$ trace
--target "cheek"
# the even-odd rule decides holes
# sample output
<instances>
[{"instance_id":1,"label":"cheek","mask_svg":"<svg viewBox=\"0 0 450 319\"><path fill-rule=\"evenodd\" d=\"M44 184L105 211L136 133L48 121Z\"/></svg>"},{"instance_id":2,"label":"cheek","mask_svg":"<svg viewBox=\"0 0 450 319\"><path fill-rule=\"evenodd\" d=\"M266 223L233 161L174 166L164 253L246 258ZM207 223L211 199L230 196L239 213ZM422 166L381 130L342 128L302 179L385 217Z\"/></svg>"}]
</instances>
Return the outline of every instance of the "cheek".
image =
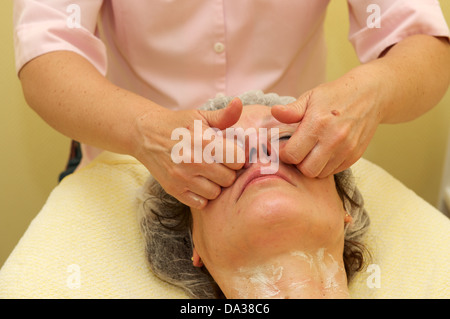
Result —
<instances>
[{"instance_id":1,"label":"cheek","mask_svg":"<svg viewBox=\"0 0 450 319\"><path fill-rule=\"evenodd\" d=\"M312 232L317 241L327 245L339 245L343 242L344 230L344 225L345 211L341 200L334 186L325 189L327 191L322 191L323 197L316 202L315 212L309 217L311 220L311 225L316 226L316 229Z\"/></svg>"},{"instance_id":2,"label":"cheek","mask_svg":"<svg viewBox=\"0 0 450 319\"><path fill-rule=\"evenodd\" d=\"M305 197L309 198L309 201L317 206L317 209L335 210L343 208L342 202L337 192L333 176L330 177L325 179L309 179L307 184L300 187L301 188L299 196Z\"/></svg>"},{"instance_id":3,"label":"cheek","mask_svg":"<svg viewBox=\"0 0 450 319\"><path fill-rule=\"evenodd\" d=\"M227 196L223 196L214 201L209 202L206 208L200 211L192 210L193 222L193 238L195 247L206 266L215 264L216 263L221 263L226 256L226 251L232 240L237 235L233 233L233 216L230 204L226 205L227 201Z\"/></svg>"},{"instance_id":4,"label":"cheek","mask_svg":"<svg viewBox=\"0 0 450 319\"><path fill-rule=\"evenodd\" d=\"M309 197L313 199L312 201L316 206L317 211L322 212L326 216L331 219L337 219L339 220L344 217L345 213L342 202L337 192L335 185L334 180L317 180L317 183L312 183L308 188Z\"/></svg>"}]
</instances>

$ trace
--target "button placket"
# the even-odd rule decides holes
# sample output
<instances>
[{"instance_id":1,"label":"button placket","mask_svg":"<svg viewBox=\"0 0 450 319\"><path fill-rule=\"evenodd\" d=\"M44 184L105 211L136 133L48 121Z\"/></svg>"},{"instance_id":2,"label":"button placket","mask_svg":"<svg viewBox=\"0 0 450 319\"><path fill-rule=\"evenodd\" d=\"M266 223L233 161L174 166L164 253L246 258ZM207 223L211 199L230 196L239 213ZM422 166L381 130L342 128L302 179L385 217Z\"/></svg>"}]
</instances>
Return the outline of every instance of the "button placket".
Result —
<instances>
[{"instance_id":1,"label":"button placket","mask_svg":"<svg viewBox=\"0 0 450 319\"><path fill-rule=\"evenodd\" d=\"M216 18L214 21L214 42L211 49L214 53L216 55L214 59L215 61L216 75L215 86L216 92L226 93L226 71L227 67L226 52L226 34L225 9L224 5L223 0L215 0Z\"/></svg>"}]
</instances>

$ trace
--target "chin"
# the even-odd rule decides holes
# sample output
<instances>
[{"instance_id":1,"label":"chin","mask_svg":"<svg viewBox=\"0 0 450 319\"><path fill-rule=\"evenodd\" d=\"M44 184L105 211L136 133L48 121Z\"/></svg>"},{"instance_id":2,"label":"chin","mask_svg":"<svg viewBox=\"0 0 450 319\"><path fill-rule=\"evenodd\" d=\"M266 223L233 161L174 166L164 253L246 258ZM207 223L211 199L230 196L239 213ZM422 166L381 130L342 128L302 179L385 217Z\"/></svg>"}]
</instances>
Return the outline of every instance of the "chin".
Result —
<instances>
[{"instance_id":1,"label":"chin","mask_svg":"<svg viewBox=\"0 0 450 319\"><path fill-rule=\"evenodd\" d=\"M246 209L242 211L246 213L246 218L252 219L249 225L258 225L262 226L266 225L273 228L274 226L301 220L302 212L304 206L300 204L298 193L294 194L289 194L289 192L272 190L264 190L266 191L253 192L249 197L245 198L246 202Z\"/></svg>"},{"instance_id":2,"label":"chin","mask_svg":"<svg viewBox=\"0 0 450 319\"><path fill-rule=\"evenodd\" d=\"M305 247L314 246L318 243L327 242L334 233L336 227L329 227L334 220L330 215L324 213L325 207L318 207L311 199L296 192L268 190L264 191L254 192L246 198L247 208L242 211L246 226L247 240L251 241L254 247L269 248L281 248L287 245L301 246Z\"/></svg>"}]
</instances>

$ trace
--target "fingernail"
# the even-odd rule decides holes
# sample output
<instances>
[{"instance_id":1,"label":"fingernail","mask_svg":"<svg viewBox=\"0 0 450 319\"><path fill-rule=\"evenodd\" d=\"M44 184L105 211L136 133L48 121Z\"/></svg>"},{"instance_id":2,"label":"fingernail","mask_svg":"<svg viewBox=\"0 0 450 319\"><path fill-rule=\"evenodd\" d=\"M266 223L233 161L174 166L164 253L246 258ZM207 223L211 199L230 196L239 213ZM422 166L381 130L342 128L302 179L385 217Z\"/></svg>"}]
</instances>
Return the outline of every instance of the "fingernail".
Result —
<instances>
[{"instance_id":1,"label":"fingernail","mask_svg":"<svg viewBox=\"0 0 450 319\"><path fill-rule=\"evenodd\" d=\"M200 208L204 206L205 204L205 199L204 199L200 197L195 195L191 195L191 198L194 202L195 207Z\"/></svg>"}]
</instances>

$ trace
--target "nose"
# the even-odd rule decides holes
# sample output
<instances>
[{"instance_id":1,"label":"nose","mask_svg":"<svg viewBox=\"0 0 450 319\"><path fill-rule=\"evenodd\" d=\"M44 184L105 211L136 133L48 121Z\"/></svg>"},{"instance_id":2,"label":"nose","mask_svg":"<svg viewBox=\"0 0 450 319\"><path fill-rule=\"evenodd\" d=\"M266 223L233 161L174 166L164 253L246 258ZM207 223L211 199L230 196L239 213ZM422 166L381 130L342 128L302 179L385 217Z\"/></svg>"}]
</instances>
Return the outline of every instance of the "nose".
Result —
<instances>
[{"instance_id":1,"label":"nose","mask_svg":"<svg viewBox=\"0 0 450 319\"><path fill-rule=\"evenodd\" d=\"M271 142L267 138L267 134L259 134L257 137L253 136L247 136L245 143L245 161L244 168L247 168L251 166L251 164L257 163L266 164L271 162L272 148Z\"/></svg>"}]
</instances>

